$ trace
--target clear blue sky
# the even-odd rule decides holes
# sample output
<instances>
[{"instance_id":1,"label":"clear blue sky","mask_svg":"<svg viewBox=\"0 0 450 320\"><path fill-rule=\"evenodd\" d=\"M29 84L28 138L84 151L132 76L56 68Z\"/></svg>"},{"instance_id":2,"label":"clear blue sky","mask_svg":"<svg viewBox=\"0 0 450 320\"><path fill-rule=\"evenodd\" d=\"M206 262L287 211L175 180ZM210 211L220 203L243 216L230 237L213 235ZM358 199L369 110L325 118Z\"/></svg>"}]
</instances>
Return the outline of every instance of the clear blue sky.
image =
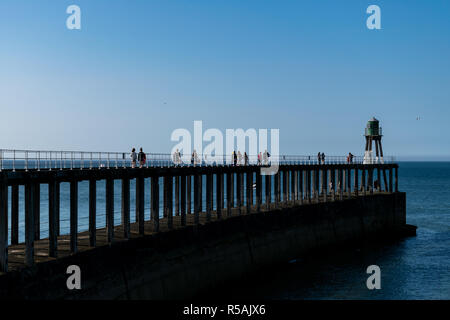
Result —
<instances>
[{"instance_id":1,"label":"clear blue sky","mask_svg":"<svg viewBox=\"0 0 450 320\"><path fill-rule=\"evenodd\" d=\"M362 153L364 147L363 130L367 120L374 115L382 121L385 154L405 156L413 155L450 157L450 1L432 0L347 1L187 0L114 0L0 0L0 148L62 149L120 151L141 146L148 152L169 152L174 143L170 141L170 133L177 128L193 129L193 120L203 120L204 128L280 128L280 152L292 154L316 154L319 150L329 154ZM71 31L66 28L66 8L72 4L80 5L82 12L82 31ZM382 30L368 30L366 8L371 4L380 5Z\"/></svg>"}]
</instances>

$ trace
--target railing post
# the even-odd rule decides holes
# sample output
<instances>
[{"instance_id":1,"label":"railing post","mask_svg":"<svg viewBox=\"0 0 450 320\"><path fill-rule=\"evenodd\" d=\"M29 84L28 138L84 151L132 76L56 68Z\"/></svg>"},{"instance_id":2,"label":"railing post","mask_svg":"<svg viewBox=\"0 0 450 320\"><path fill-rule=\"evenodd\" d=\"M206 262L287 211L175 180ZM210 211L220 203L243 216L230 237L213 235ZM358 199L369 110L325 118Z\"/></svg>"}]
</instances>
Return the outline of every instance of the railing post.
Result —
<instances>
[{"instance_id":1,"label":"railing post","mask_svg":"<svg viewBox=\"0 0 450 320\"><path fill-rule=\"evenodd\" d=\"M151 179L151 214L153 222L153 231L158 233L159 229L159 177L157 176L152 176ZM183 214L183 206L182 208L182 216Z\"/></svg>"},{"instance_id":2,"label":"railing post","mask_svg":"<svg viewBox=\"0 0 450 320\"><path fill-rule=\"evenodd\" d=\"M89 182L89 240L91 248L96 246L96 180L94 179L90 179Z\"/></svg>"},{"instance_id":3,"label":"railing post","mask_svg":"<svg viewBox=\"0 0 450 320\"><path fill-rule=\"evenodd\" d=\"M34 220L34 207L33 203L34 197L34 186L31 182L27 182L25 186L25 263L28 267L34 265L34 243L35 237L34 228L35 227Z\"/></svg>"},{"instance_id":4,"label":"railing post","mask_svg":"<svg viewBox=\"0 0 450 320\"><path fill-rule=\"evenodd\" d=\"M106 178L106 223L107 239L108 243L112 243L114 239L114 179L110 178Z\"/></svg>"},{"instance_id":5,"label":"railing post","mask_svg":"<svg viewBox=\"0 0 450 320\"><path fill-rule=\"evenodd\" d=\"M0 177L0 233L0 272L8 272L8 186L5 179Z\"/></svg>"},{"instance_id":6,"label":"railing post","mask_svg":"<svg viewBox=\"0 0 450 320\"><path fill-rule=\"evenodd\" d=\"M19 238L19 186L14 184L11 188L11 244L18 244Z\"/></svg>"},{"instance_id":7,"label":"railing post","mask_svg":"<svg viewBox=\"0 0 450 320\"><path fill-rule=\"evenodd\" d=\"M71 253L77 253L78 231L78 181L73 179L70 183L70 249Z\"/></svg>"},{"instance_id":8,"label":"railing post","mask_svg":"<svg viewBox=\"0 0 450 320\"><path fill-rule=\"evenodd\" d=\"M48 252L50 257L57 257L57 222L56 215L57 209L56 200L56 194L57 182L54 176L51 181L48 185L49 195L49 219L48 217L49 223L49 245Z\"/></svg>"}]
</instances>

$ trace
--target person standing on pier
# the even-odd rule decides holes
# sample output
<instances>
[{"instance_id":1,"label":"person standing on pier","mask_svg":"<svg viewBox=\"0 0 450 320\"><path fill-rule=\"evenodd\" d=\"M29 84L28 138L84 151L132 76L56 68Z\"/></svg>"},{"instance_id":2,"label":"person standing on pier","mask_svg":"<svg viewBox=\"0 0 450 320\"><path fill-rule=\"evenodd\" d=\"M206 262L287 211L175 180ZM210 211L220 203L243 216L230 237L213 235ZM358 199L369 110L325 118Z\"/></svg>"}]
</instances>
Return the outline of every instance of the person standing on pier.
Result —
<instances>
[{"instance_id":1,"label":"person standing on pier","mask_svg":"<svg viewBox=\"0 0 450 320\"><path fill-rule=\"evenodd\" d=\"M238 165L241 165L242 163L242 155L240 151L238 151Z\"/></svg>"},{"instance_id":2,"label":"person standing on pier","mask_svg":"<svg viewBox=\"0 0 450 320\"><path fill-rule=\"evenodd\" d=\"M321 162L321 152L318 152L317 158L318 160L318 164L322 163Z\"/></svg>"},{"instance_id":3,"label":"person standing on pier","mask_svg":"<svg viewBox=\"0 0 450 320\"><path fill-rule=\"evenodd\" d=\"M144 152L143 153L143 149L141 146L140 151L138 155L138 159L140 168L141 168L145 165L146 161L146 156Z\"/></svg>"},{"instance_id":4,"label":"person standing on pier","mask_svg":"<svg viewBox=\"0 0 450 320\"><path fill-rule=\"evenodd\" d=\"M136 166L137 156L135 150L135 148L132 148L132 151L130 156L131 158L131 162L132 168L135 168Z\"/></svg>"},{"instance_id":5,"label":"person standing on pier","mask_svg":"<svg viewBox=\"0 0 450 320\"><path fill-rule=\"evenodd\" d=\"M233 158L234 166L238 165L237 164L237 155L235 151L233 151Z\"/></svg>"},{"instance_id":6,"label":"person standing on pier","mask_svg":"<svg viewBox=\"0 0 450 320\"><path fill-rule=\"evenodd\" d=\"M322 164L325 164L325 155L323 152L321 156L322 162Z\"/></svg>"},{"instance_id":7,"label":"person standing on pier","mask_svg":"<svg viewBox=\"0 0 450 320\"><path fill-rule=\"evenodd\" d=\"M249 159L248 156L246 152L244 152L244 164L246 167L249 163Z\"/></svg>"},{"instance_id":8,"label":"person standing on pier","mask_svg":"<svg viewBox=\"0 0 450 320\"><path fill-rule=\"evenodd\" d=\"M260 165L261 165L262 158L261 160L262 156L261 151L259 154L258 152L257 160L257 164Z\"/></svg>"}]
</instances>

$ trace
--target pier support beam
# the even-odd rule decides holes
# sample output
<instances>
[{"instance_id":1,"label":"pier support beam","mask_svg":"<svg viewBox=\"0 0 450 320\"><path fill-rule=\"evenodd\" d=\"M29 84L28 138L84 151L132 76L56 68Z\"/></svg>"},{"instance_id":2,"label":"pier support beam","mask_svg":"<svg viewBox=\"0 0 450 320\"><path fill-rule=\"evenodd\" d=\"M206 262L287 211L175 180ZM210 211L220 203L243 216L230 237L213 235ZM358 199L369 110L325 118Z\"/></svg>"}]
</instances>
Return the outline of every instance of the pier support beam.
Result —
<instances>
[{"instance_id":1,"label":"pier support beam","mask_svg":"<svg viewBox=\"0 0 450 320\"><path fill-rule=\"evenodd\" d=\"M356 196L358 196L359 187L358 184L359 179L358 176L359 170L357 166L356 166L354 170L354 191Z\"/></svg>"},{"instance_id":2,"label":"pier support beam","mask_svg":"<svg viewBox=\"0 0 450 320\"><path fill-rule=\"evenodd\" d=\"M249 214L251 211L252 200L253 190L253 172L247 172L246 175L246 214Z\"/></svg>"},{"instance_id":3,"label":"pier support beam","mask_svg":"<svg viewBox=\"0 0 450 320\"><path fill-rule=\"evenodd\" d=\"M211 214L213 206L213 191L212 193L213 185L213 177L211 173L208 173L206 177L206 218L207 222L211 221Z\"/></svg>"},{"instance_id":4,"label":"pier support beam","mask_svg":"<svg viewBox=\"0 0 450 320\"><path fill-rule=\"evenodd\" d=\"M199 223L200 203L201 199L201 195L200 190L201 190L200 186L200 182L201 176L197 174L195 174L194 177L194 225L196 225L196 227Z\"/></svg>"},{"instance_id":5,"label":"pier support beam","mask_svg":"<svg viewBox=\"0 0 450 320\"><path fill-rule=\"evenodd\" d=\"M8 186L4 180L0 180L0 272L8 272Z\"/></svg>"},{"instance_id":6,"label":"pier support beam","mask_svg":"<svg viewBox=\"0 0 450 320\"><path fill-rule=\"evenodd\" d=\"M39 240L40 238L40 185L39 183L35 183L35 188L33 204L34 206L34 212L35 218L34 217L35 226L35 230L34 228L35 234L35 240Z\"/></svg>"},{"instance_id":7,"label":"pier support beam","mask_svg":"<svg viewBox=\"0 0 450 320\"><path fill-rule=\"evenodd\" d=\"M112 178L108 178L107 180L106 178L106 223L107 239L108 243L112 243L114 239L114 181Z\"/></svg>"},{"instance_id":8,"label":"pier support beam","mask_svg":"<svg viewBox=\"0 0 450 320\"><path fill-rule=\"evenodd\" d=\"M339 200L342 201L343 199L343 192L344 188L343 183L343 169L341 168L339 169L338 169L339 191Z\"/></svg>"},{"instance_id":9,"label":"pier support beam","mask_svg":"<svg viewBox=\"0 0 450 320\"><path fill-rule=\"evenodd\" d=\"M363 196L366 196L367 192L366 181L366 170L364 166L362 168L361 184L363 191Z\"/></svg>"},{"instance_id":10,"label":"pier support beam","mask_svg":"<svg viewBox=\"0 0 450 320\"><path fill-rule=\"evenodd\" d=\"M140 235L144 235L144 212L145 206L144 208L145 186L145 181L143 176L138 176L136 179L136 221L138 224L138 231Z\"/></svg>"},{"instance_id":11,"label":"pier support beam","mask_svg":"<svg viewBox=\"0 0 450 320\"><path fill-rule=\"evenodd\" d=\"M271 197L271 177L268 173L265 177L265 199L266 209L268 210L270 209Z\"/></svg>"},{"instance_id":12,"label":"pier support beam","mask_svg":"<svg viewBox=\"0 0 450 320\"><path fill-rule=\"evenodd\" d=\"M128 239L130 235L130 179L128 178L123 178L122 181L122 188L121 192L122 196L121 203L121 211L123 231L123 235L125 239Z\"/></svg>"},{"instance_id":13,"label":"pier support beam","mask_svg":"<svg viewBox=\"0 0 450 320\"><path fill-rule=\"evenodd\" d=\"M78 180L74 180L70 182L70 249L71 253L76 253L78 250ZM35 186L33 189L35 190Z\"/></svg>"},{"instance_id":14,"label":"pier support beam","mask_svg":"<svg viewBox=\"0 0 450 320\"><path fill-rule=\"evenodd\" d=\"M216 209L217 219L221 219L222 211L222 192L223 188L222 177L222 173L217 173L216 176Z\"/></svg>"},{"instance_id":15,"label":"pier support beam","mask_svg":"<svg viewBox=\"0 0 450 320\"><path fill-rule=\"evenodd\" d=\"M351 197L352 192L351 179L351 169L347 169L346 172L347 170L347 193L349 200Z\"/></svg>"},{"instance_id":16,"label":"pier support beam","mask_svg":"<svg viewBox=\"0 0 450 320\"><path fill-rule=\"evenodd\" d=\"M303 204L304 200L304 195L303 184L304 186L303 179L303 170L299 170L298 183L299 181L299 192L300 192L299 196L300 204Z\"/></svg>"},{"instance_id":17,"label":"pier support beam","mask_svg":"<svg viewBox=\"0 0 450 320\"><path fill-rule=\"evenodd\" d=\"M186 176L184 175L180 177L181 181L181 201L180 199L181 205L181 225L184 226L186 225Z\"/></svg>"},{"instance_id":18,"label":"pier support beam","mask_svg":"<svg viewBox=\"0 0 450 320\"><path fill-rule=\"evenodd\" d=\"M159 177L157 176L152 176L151 179L151 218L153 222L153 231L158 233L159 229Z\"/></svg>"},{"instance_id":19,"label":"pier support beam","mask_svg":"<svg viewBox=\"0 0 450 320\"><path fill-rule=\"evenodd\" d=\"M393 174L392 170L393 171L392 167L390 168L389 169L389 192L392 193L393 191Z\"/></svg>"},{"instance_id":20,"label":"pier support beam","mask_svg":"<svg viewBox=\"0 0 450 320\"><path fill-rule=\"evenodd\" d=\"M232 199L233 197L231 184L232 182L232 174L231 172L227 172L226 177L226 183L227 207L227 216L230 217L232 213L231 206Z\"/></svg>"},{"instance_id":21,"label":"pier support beam","mask_svg":"<svg viewBox=\"0 0 450 320\"><path fill-rule=\"evenodd\" d=\"M175 178L175 215L178 216L180 215L180 194L179 196L180 190L180 178L181 177L177 176Z\"/></svg>"},{"instance_id":22,"label":"pier support beam","mask_svg":"<svg viewBox=\"0 0 450 320\"><path fill-rule=\"evenodd\" d=\"M399 169L397 165L395 168L395 192L398 192L398 171Z\"/></svg>"},{"instance_id":23,"label":"pier support beam","mask_svg":"<svg viewBox=\"0 0 450 320\"><path fill-rule=\"evenodd\" d=\"M18 244L19 238L19 186L14 184L11 188L11 244Z\"/></svg>"},{"instance_id":24,"label":"pier support beam","mask_svg":"<svg viewBox=\"0 0 450 320\"><path fill-rule=\"evenodd\" d=\"M261 207L262 191L262 180L260 170L259 168L256 172L256 208L257 212L260 212Z\"/></svg>"},{"instance_id":25,"label":"pier support beam","mask_svg":"<svg viewBox=\"0 0 450 320\"><path fill-rule=\"evenodd\" d=\"M187 178L187 214L191 214L192 210L192 200L191 202L192 194L191 186L192 182L192 176L188 175Z\"/></svg>"},{"instance_id":26,"label":"pier support beam","mask_svg":"<svg viewBox=\"0 0 450 320\"><path fill-rule=\"evenodd\" d=\"M32 266L34 263L34 225L35 227L34 220L34 214L33 212L34 208L33 204L34 194L34 185L30 182L25 185L25 264L28 266Z\"/></svg>"},{"instance_id":27,"label":"pier support beam","mask_svg":"<svg viewBox=\"0 0 450 320\"><path fill-rule=\"evenodd\" d=\"M48 202L49 208L48 206L49 212L48 210L49 217L48 215L49 227L49 244L48 253L50 257L57 258L57 231L56 210L57 212L56 203L56 191L58 184L55 179L48 184L48 189L49 193L48 197L49 203Z\"/></svg>"},{"instance_id":28,"label":"pier support beam","mask_svg":"<svg viewBox=\"0 0 450 320\"><path fill-rule=\"evenodd\" d=\"M241 215L242 213L242 181L241 176L242 178L242 173L238 172L237 174L236 172L236 199L237 205L236 203L238 210L238 214Z\"/></svg>"},{"instance_id":29,"label":"pier support beam","mask_svg":"<svg viewBox=\"0 0 450 320\"><path fill-rule=\"evenodd\" d=\"M89 179L89 240L91 248L96 246L96 205L97 201L96 200L96 181L95 179L91 179L90 181Z\"/></svg>"},{"instance_id":30,"label":"pier support beam","mask_svg":"<svg viewBox=\"0 0 450 320\"><path fill-rule=\"evenodd\" d=\"M280 201L280 195L279 197L280 191L280 172L278 169L278 171L274 176L274 193L275 203L277 207Z\"/></svg>"}]
</instances>

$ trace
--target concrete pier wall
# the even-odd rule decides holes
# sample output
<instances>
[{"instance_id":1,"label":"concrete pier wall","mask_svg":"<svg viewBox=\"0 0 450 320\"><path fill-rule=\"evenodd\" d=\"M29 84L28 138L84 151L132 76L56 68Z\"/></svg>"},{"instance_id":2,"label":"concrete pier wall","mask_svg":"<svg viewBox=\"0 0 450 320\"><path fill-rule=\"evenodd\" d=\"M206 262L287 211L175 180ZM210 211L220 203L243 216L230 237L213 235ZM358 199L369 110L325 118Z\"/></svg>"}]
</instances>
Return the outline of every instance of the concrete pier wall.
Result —
<instances>
[{"instance_id":1,"label":"concrete pier wall","mask_svg":"<svg viewBox=\"0 0 450 320\"><path fill-rule=\"evenodd\" d=\"M176 299L187 298L265 266L290 260L312 250L319 250L328 246L364 239L381 237L397 232L406 222L406 194L397 192L390 194L376 194L333 202L317 203L234 217L227 219L156 234L79 252L74 255L35 265L29 268L0 275L0 299L16 298L37 299ZM80 266L82 290L68 290L66 286L66 268L74 264Z\"/></svg>"}]
</instances>

